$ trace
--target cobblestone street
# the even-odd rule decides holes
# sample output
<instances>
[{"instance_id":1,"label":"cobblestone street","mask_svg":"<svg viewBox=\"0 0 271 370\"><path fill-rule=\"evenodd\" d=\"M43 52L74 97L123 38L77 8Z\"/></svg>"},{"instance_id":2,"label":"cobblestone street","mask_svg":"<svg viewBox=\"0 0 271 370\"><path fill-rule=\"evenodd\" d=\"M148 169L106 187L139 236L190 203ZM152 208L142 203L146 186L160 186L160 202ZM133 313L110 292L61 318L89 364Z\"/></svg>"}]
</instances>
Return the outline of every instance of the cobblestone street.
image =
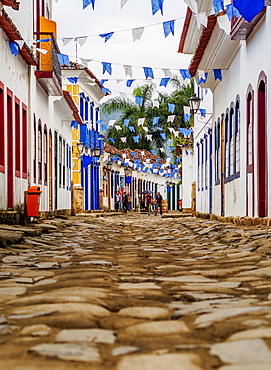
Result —
<instances>
[{"instance_id":1,"label":"cobblestone street","mask_svg":"<svg viewBox=\"0 0 271 370\"><path fill-rule=\"evenodd\" d=\"M186 217L153 216L129 214L116 217L91 218L87 216L52 222L52 232L36 236L24 236L23 242L1 248L0 291L0 337L1 349L0 368L4 370L64 369L171 370L219 369L224 370L266 370L271 368L271 288L270 229L264 226L252 227L240 226Z\"/></svg>"}]
</instances>

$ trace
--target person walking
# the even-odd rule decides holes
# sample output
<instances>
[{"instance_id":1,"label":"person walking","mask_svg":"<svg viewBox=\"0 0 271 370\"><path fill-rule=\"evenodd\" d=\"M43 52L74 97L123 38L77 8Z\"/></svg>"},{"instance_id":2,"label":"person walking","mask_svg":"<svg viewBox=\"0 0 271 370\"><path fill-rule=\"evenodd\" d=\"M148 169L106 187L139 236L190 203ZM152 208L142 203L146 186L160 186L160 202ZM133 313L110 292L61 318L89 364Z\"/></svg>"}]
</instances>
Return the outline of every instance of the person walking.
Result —
<instances>
[{"instance_id":1,"label":"person walking","mask_svg":"<svg viewBox=\"0 0 271 370\"><path fill-rule=\"evenodd\" d=\"M132 198L130 192L128 195L128 211L132 210L131 209Z\"/></svg>"},{"instance_id":2,"label":"person walking","mask_svg":"<svg viewBox=\"0 0 271 370\"><path fill-rule=\"evenodd\" d=\"M146 196L146 204L147 208L148 216L150 216L151 206L152 197L150 193L147 193Z\"/></svg>"},{"instance_id":3,"label":"person walking","mask_svg":"<svg viewBox=\"0 0 271 370\"><path fill-rule=\"evenodd\" d=\"M162 202L163 198L160 192L159 191L156 197L156 211L155 215L157 215L158 211L158 208L160 208L160 213L162 216Z\"/></svg>"},{"instance_id":4,"label":"person walking","mask_svg":"<svg viewBox=\"0 0 271 370\"><path fill-rule=\"evenodd\" d=\"M124 192L123 199L123 207L124 213L127 213L128 203L128 197L126 193L127 192Z\"/></svg>"}]
</instances>

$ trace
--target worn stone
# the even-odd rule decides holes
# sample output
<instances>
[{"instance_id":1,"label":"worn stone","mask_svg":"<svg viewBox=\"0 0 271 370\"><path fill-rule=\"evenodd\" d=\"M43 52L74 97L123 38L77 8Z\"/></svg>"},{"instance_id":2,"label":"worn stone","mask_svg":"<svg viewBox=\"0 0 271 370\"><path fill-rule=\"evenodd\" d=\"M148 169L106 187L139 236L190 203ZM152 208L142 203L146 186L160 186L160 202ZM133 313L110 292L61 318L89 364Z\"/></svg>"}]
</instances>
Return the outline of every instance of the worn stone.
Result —
<instances>
[{"instance_id":1,"label":"worn stone","mask_svg":"<svg viewBox=\"0 0 271 370\"><path fill-rule=\"evenodd\" d=\"M101 362L101 360L98 349L93 347L77 345L73 344L41 344L36 346L29 349L29 352L35 354L43 356L59 358L59 359L68 361L89 362Z\"/></svg>"},{"instance_id":2,"label":"worn stone","mask_svg":"<svg viewBox=\"0 0 271 370\"><path fill-rule=\"evenodd\" d=\"M122 309L119 311L119 315L124 316L128 316L138 318L153 319L165 319L170 318L171 314L171 313L168 309L157 307L129 307Z\"/></svg>"},{"instance_id":3,"label":"worn stone","mask_svg":"<svg viewBox=\"0 0 271 370\"><path fill-rule=\"evenodd\" d=\"M257 329L247 330L235 333L228 338L227 341L232 341L250 339L254 339L259 338L266 339L271 338L271 328L259 328Z\"/></svg>"},{"instance_id":4,"label":"worn stone","mask_svg":"<svg viewBox=\"0 0 271 370\"><path fill-rule=\"evenodd\" d=\"M35 325L27 326L25 327L21 330L20 335L25 336L23 335L28 335L36 337L43 336L47 336L51 334L52 333L52 329L48 326L43 324L37 324L39 325Z\"/></svg>"},{"instance_id":5,"label":"worn stone","mask_svg":"<svg viewBox=\"0 0 271 370\"><path fill-rule=\"evenodd\" d=\"M193 354L165 354L161 355L135 355L127 356L123 357L117 365L117 370L144 370L169 370L202 370L202 367L200 365L200 359L197 355Z\"/></svg>"},{"instance_id":6,"label":"worn stone","mask_svg":"<svg viewBox=\"0 0 271 370\"><path fill-rule=\"evenodd\" d=\"M72 329L70 330L64 330L59 333L56 338L56 342L80 342L99 343L114 344L116 338L113 332L113 331L101 329L81 329L75 330L77 329Z\"/></svg>"},{"instance_id":7,"label":"worn stone","mask_svg":"<svg viewBox=\"0 0 271 370\"><path fill-rule=\"evenodd\" d=\"M112 356L118 356L123 355L134 352L138 351L139 349L138 347L128 346L120 346L122 347L117 347L112 350L111 352Z\"/></svg>"},{"instance_id":8,"label":"worn stone","mask_svg":"<svg viewBox=\"0 0 271 370\"><path fill-rule=\"evenodd\" d=\"M267 363L271 364L271 351L262 339L253 339L249 340L245 340L214 344L211 348L211 354L219 357L221 361L231 364L249 364L252 362Z\"/></svg>"},{"instance_id":9,"label":"worn stone","mask_svg":"<svg viewBox=\"0 0 271 370\"><path fill-rule=\"evenodd\" d=\"M125 329L125 333L131 335L167 335L185 333L189 332L189 330L185 323L181 321L158 321L156 322L144 323L132 326L129 327Z\"/></svg>"}]
</instances>

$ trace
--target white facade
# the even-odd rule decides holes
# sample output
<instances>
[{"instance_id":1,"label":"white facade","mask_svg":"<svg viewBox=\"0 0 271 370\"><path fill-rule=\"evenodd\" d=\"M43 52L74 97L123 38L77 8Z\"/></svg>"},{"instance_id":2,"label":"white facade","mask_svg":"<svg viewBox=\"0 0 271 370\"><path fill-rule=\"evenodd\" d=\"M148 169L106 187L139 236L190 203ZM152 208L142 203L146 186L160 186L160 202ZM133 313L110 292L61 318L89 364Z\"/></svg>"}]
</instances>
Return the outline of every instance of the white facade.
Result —
<instances>
[{"instance_id":1,"label":"white facade","mask_svg":"<svg viewBox=\"0 0 271 370\"><path fill-rule=\"evenodd\" d=\"M270 106L269 102L270 88L269 77L271 73L271 67L270 63L271 51L269 44L271 28L271 10L268 6L248 24L244 19L238 19L232 23L231 34L227 35L214 20L215 16L210 14L207 29L211 32L203 54L198 65L193 58L189 68L193 76L195 69L208 71L209 75L206 83L200 86L210 88L213 94L212 158L213 162L212 173L213 178L212 207L212 213L224 216L237 216L264 217L271 216L271 189L269 165L271 158L271 134L269 124ZM192 17L186 37L183 49L184 53L195 53L201 42L206 35L202 29L198 31L194 17ZM211 8L212 2L198 1L199 11L207 11ZM214 80L212 69L222 69L222 81ZM199 199L198 210L204 212L209 211L203 199ZM206 200L208 195L201 194ZM210 170L206 177L210 176Z\"/></svg>"}]
</instances>

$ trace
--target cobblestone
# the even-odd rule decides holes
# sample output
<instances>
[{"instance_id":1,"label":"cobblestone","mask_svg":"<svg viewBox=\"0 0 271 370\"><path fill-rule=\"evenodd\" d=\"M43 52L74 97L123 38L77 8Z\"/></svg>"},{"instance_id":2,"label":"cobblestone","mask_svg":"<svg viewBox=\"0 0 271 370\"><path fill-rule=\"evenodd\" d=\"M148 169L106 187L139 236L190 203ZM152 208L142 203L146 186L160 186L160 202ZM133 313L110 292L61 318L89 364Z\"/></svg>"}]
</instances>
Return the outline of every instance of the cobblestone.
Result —
<instances>
[{"instance_id":1,"label":"cobblestone","mask_svg":"<svg viewBox=\"0 0 271 370\"><path fill-rule=\"evenodd\" d=\"M21 232L17 242L5 242L0 251L0 337L1 349L0 368L15 370L65 369L120 370L175 370L207 370L211 369L230 370L270 370L271 358L271 257L270 228L264 225L252 226L222 223L216 220L207 220L187 217L171 217L170 213L163 218L134 214L97 217L86 215L65 220L52 220L32 228L1 227L4 233Z\"/></svg>"}]
</instances>

